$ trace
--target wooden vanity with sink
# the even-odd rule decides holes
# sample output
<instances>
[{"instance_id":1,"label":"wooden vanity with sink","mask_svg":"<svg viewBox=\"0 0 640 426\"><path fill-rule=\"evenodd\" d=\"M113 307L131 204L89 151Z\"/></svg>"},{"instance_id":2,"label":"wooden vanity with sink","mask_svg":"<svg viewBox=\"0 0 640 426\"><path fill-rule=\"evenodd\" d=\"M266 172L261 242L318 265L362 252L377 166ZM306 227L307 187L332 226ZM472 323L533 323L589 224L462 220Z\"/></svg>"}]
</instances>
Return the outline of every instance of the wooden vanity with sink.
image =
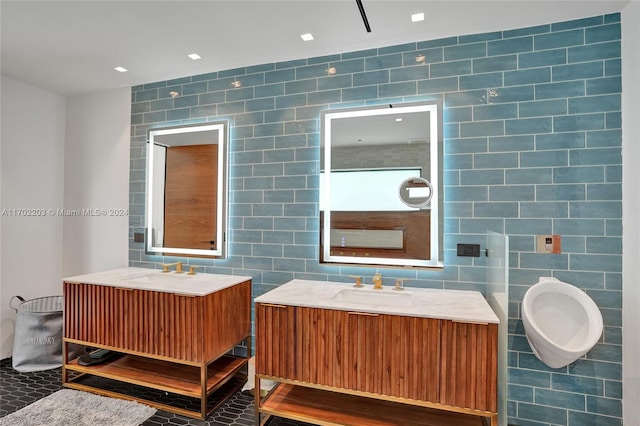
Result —
<instances>
[{"instance_id":1,"label":"wooden vanity with sink","mask_svg":"<svg viewBox=\"0 0 640 426\"><path fill-rule=\"evenodd\" d=\"M478 426L487 421L492 426L497 426L497 381L498 319L482 295L478 292L408 288L401 292L387 287L382 290L354 289L349 284L294 280L255 299L256 365L256 389L261 389L260 380L271 380L278 383L264 398L256 391L256 424L265 424L271 415L322 425L390 425Z\"/></svg>"},{"instance_id":2,"label":"wooden vanity with sink","mask_svg":"<svg viewBox=\"0 0 640 426\"><path fill-rule=\"evenodd\" d=\"M251 313L251 278L225 275L163 273L156 270L141 268L125 268L105 272L64 278L64 293L63 386L109 396L139 401L160 409L196 418L203 419L243 384L246 364L250 353ZM76 344L115 351L118 355L107 362L91 366L79 365L78 358L70 359L69 344ZM191 409L154 399L145 400L118 390L123 386L136 386L151 389L156 393L188 398L198 409ZM247 355L241 356L230 355L234 348L244 342L247 348ZM120 383L122 386L102 386L106 382Z\"/></svg>"}]
</instances>

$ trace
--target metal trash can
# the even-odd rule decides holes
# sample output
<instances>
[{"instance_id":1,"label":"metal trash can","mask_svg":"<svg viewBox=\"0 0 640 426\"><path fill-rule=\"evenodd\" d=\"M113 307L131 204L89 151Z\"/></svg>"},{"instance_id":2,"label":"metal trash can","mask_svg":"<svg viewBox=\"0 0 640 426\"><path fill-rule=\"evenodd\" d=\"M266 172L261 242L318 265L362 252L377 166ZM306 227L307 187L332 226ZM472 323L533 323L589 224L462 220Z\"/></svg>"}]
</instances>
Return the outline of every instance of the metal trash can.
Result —
<instances>
[{"instance_id":1,"label":"metal trash can","mask_svg":"<svg viewBox=\"0 0 640 426\"><path fill-rule=\"evenodd\" d=\"M63 313L64 301L63 296L54 296L37 298L26 301L21 296L15 296L10 300L10 305L16 312L16 317L12 361L12 365L15 370L22 372L28 372L39 371L57 368L62 365L62 347ZM20 301L19 305L13 306L16 299Z\"/></svg>"}]
</instances>

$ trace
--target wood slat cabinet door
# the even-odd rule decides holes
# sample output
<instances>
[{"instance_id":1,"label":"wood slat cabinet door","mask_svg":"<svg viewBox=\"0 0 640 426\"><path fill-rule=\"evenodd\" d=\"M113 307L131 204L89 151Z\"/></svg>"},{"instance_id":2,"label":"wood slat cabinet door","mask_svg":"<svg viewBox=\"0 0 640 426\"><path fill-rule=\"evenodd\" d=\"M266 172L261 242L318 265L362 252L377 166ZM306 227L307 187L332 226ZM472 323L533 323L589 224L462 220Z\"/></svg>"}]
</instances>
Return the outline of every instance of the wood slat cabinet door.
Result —
<instances>
[{"instance_id":1,"label":"wood slat cabinet door","mask_svg":"<svg viewBox=\"0 0 640 426\"><path fill-rule=\"evenodd\" d=\"M442 336L440 392L441 402L448 405L493 412L497 412L497 350L498 328L497 324L482 324L464 323L442 320Z\"/></svg>"},{"instance_id":2,"label":"wood slat cabinet door","mask_svg":"<svg viewBox=\"0 0 640 426\"><path fill-rule=\"evenodd\" d=\"M296 308L291 306L275 305L255 303L255 336L256 340L255 363L255 370L256 374L264 375L295 380L300 380L297 374L296 361Z\"/></svg>"},{"instance_id":3,"label":"wood slat cabinet door","mask_svg":"<svg viewBox=\"0 0 640 426\"><path fill-rule=\"evenodd\" d=\"M257 303L256 308L256 373L308 383L368 392L380 392L382 380L382 340L383 320L380 316L335 310L262 304Z\"/></svg>"},{"instance_id":4,"label":"wood slat cabinet door","mask_svg":"<svg viewBox=\"0 0 640 426\"><path fill-rule=\"evenodd\" d=\"M437 319L384 315L383 339L380 344L384 349L382 354L383 360L383 367L382 394L423 401L439 402L441 321Z\"/></svg>"},{"instance_id":5,"label":"wood slat cabinet door","mask_svg":"<svg viewBox=\"0 0 640 426\"><path fill-rule=\"evenodd\" d=\"M348 343L351 339L348 320L350 315L345 311L298 307L296 311L296 320L297 328L295 346L297 379L303 382L342 388L355 389L349 386L349 379L354 376L349 356L350 344Z\"/></svg>"},{"instance_id":6,"label":"wood slat cabinet door","mask_svg":"<svg viewBox=\"0 0 640 426\"><path fill-rule=\"evenodd\" d=\"M346 362L348 369L345 379L345 388L366 392L382 394L382 374L384 366L383 361L384 348L383 344L384 328L384 316L380 315L355 312L348 312L346 316L347 336L343 341L346 346L343 350L347 358Z\"/></svg>"}]
</instances>

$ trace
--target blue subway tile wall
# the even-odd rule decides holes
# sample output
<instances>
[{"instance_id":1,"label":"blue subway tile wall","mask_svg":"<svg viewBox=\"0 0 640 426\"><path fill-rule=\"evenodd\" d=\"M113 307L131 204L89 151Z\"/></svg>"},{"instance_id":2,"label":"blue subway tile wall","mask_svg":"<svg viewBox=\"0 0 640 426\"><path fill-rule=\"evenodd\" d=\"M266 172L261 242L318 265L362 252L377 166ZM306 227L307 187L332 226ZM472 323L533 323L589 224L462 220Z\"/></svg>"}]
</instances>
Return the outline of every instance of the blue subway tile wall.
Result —
<instances>
[{"instance_id":1,"label":"blue subway tile wall","mask_svg":"<svg viewBox=\"0 0 640 426\"><path fill-rule=\"evenodd\" d=\"M146 130L150 128L226 119L231 123L230 159L229 252L227 259L181 259L205 266L205 272L250 275L254 283L254 297L294 278L347 281L352 273L370 278L377 269L318 264L318 195L320 111L326 109L439 98L444 101L444 187L445 266L443 270L384 269L385 282L407 277L406 286L484 290L486 260L456 257L455 248L458 241L484 243L487 230L510 235L509 423L516 425L621 425L621 320L622 316L621 215L621 111L620 15L614 14L527 28L433 40L334 55L252 66L136 86L132 91L131 169L130 180L130 265L150 267L172 259L144 254L143 244L133 242L133 233L143 231ZM520 304L525 291L541 276L555 276L580 287L594 298L603 313L605 329L602 340L590 353L567 367L551 370L534 357L525 337L520 317ZM557 233L563 238L561 255L535 253L535 235Z\"/></svg>"}]
</instances>

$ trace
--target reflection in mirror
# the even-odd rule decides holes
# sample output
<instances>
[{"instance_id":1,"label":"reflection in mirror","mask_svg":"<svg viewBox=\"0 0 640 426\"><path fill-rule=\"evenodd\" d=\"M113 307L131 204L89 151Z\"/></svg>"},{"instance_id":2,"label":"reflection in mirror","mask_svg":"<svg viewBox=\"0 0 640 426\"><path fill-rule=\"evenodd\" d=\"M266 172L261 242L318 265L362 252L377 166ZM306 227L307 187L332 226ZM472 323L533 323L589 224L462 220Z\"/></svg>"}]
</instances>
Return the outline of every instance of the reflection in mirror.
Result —
<instances>
[{"instance_id":1,"label":"reflection in mirror","mask_svg":"<svg viewBox=\"0 0 640 426\"><path fill-rule=\"evenodd\" d=\"M148 253L187 256L206 256L223 257L225 253L225 238L227 211L227 142L228 122L212 122L206 124L150 129L148 133L147 158L147 186L146 249Z\"/></svg>"},{"instance_id":2,"label":"reflection in mirror","mask_svg":"<svg viewBox=\"0 0 640 426\"><path fill-rule=\"evenodd\" d=\"M320 197L320 262L325 263L356 264L366 265L435 268L442 267L442 213L442 110L440 101L398 104L385 106L322 111Z\"/></svg>"},{"instance_id":3,"label":"reflection in mirror","mask_svg":"<svg viewBox=\"0 0 640 426\"><path fill-rule=\"evenodd\" d=\"M402 202L407 206L416 208L427 207L431 200L433 195L433 192L431 184L427 179L417 176L409 177L401 183L399 190L399 196Z\"/></svg>"}]
</instances>

